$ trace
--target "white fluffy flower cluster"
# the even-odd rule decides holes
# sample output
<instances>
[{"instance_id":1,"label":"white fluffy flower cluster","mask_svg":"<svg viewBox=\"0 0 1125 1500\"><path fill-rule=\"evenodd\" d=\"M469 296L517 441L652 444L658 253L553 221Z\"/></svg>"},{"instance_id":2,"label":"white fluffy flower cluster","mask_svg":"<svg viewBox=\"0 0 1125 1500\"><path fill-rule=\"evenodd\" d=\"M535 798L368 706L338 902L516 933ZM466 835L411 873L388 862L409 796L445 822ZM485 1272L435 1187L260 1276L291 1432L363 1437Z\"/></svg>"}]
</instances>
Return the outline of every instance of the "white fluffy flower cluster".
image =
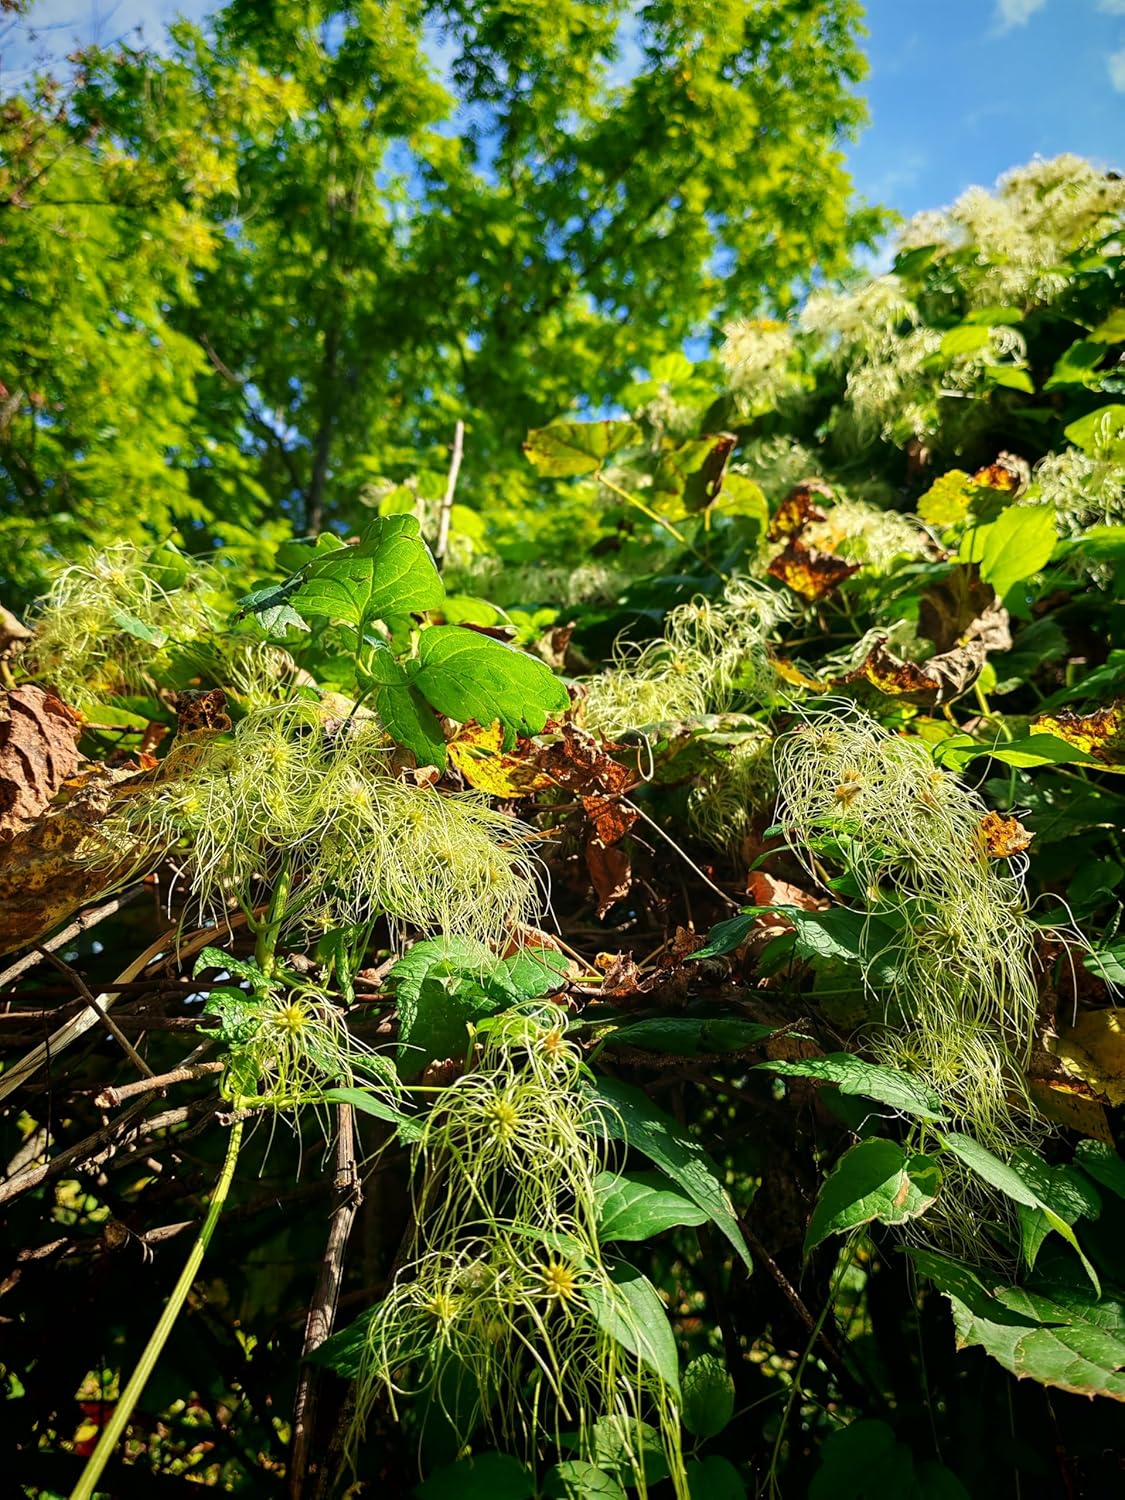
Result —
<instances>
[{"instance_id":1,"label":"white fluffy flower cluster","mask_svg":"<svg viewBox=\"0 0 1125 1500\"><path fill-rule=\"evenodd\" d=\"M792 332L786 324L775 320L739 318L728 322L723 326L724 342L718 351L733 393L744 411L761 412L772 409L786 395L791 393L799 383L793 368L795 345Z\"/></svg>"},{"instance_id":2,"label":"white fluffy flower cluster","mask_svg":"<svg viewBox=\"0 0 1125 1500\"><path fill-rule=\"evenodd\" d=\"M1048 453L1036 467L1034 488L1040 501L1052 505L1064 529L1074 536L1094 524L1125 524L1125 466L1107 457L1093 456L1073 447L1058 453Z\"/></svg>"},{"instance_id":3,"label":"white fluffy flower cluster","mask_svg":"<svg viewBox=\"0 0 1125 1500\"><path fill-rule=\"evenodd\" d=\"M903 250L935 245L940 257L970 246L976 247L975 266L962 280L974 309L997 304L1029 307L1050 302L1064 290L1069 278L1060 265L1069 255L1100 243L1106 235L1120 229L1125 213L1125 181L1101 172L1079 156L1064 154L1052 159L1037 159L1000 177L994 193L977 186L969 189L946 211L922 213L910 221L899 242Z\"/></svg>"}]
</instances>

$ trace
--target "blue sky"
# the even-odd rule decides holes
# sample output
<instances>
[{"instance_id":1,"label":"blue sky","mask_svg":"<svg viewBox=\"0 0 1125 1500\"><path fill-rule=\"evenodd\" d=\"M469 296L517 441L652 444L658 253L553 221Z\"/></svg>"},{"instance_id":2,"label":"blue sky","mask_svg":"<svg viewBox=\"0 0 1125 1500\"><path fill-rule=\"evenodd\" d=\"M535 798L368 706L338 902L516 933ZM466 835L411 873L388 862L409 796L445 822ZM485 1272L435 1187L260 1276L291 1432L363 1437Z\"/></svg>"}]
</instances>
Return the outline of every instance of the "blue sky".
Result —
<instances>
[{"instance_id":1,"label":"blue sky","mask_svg":"<svg viewBox=\"0 0 1125 1500\"><path fill-rule=\"evenodd\" d=\"M945 204L972 183L991 185L1001 172L1034 156L1073 151L1108 165L1125 166L1125 0L867 0L870 70L865 86L873 120L850 157L858 188L868 197L908 213ZM112 41L142 22L146 41L157 42L164 22L180 12L196 20L215 6L212 0L36 0L28 20L9 28L0 22L0 79L7 87L21 81L38 56L60 58L77 41Z\"/></svg>"},{"instance_id":2,"label":"blue sky","mask_svg":"<svg viewBox=\"0 0 1125 1500\"><path fill-rule=\"evenodd\" d=\"M1000 173L1033 157L1073 152L1109 165L1125 166L1125 0L872 0L867 1L869 72L865 85L872 121L850 156L858 187L868 196L907 213L948 203L970 184L991 185Z\"/></svg>"}]
</instances>

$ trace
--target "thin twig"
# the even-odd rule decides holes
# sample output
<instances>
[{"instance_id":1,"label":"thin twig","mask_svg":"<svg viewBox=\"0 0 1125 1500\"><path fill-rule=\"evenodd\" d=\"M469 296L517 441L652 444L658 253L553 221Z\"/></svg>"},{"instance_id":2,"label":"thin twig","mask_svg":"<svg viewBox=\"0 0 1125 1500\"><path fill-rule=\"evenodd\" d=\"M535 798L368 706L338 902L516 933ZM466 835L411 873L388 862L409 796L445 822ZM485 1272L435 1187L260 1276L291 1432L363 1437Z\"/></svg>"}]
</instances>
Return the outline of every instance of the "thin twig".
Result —
<instances>
[{"instance_id":1,"label":"thin twig","mask_svg":"<svg viewBox=\"0 0 1125 1500\"><path fill-rule=\"evenodd\" d=\"M68 978L79 991L86 1004L95 1011L107 1030L142 1074L150 1078L155 1076L153 1071L133 1046L88 987L80 974L56 954L43 948L43 953L50 963Z\"/></svg>"},{"instance_id":2,"label":"thin twig","mask_svg":"<svg viewBox=\"0 0 1125 1500\"><path fill-rule=\"evenodd\" d=\"M308 1356L331 1335L338 1303L346 1248L362 1197L357 1168L354 1111L350 1105L337 1105L336 1166L336 1203L331 1216L327 1241L316 1286L307 1317L300 1375L294 1407L292 1443L288 1482L291 1500L300 1500L306 1493L306 1478L316 1473L318 1465L311 1457L321 1371L307 1362Z\"/></svg>"},{"instance_id":3,"label":"thin twig","mask_svg":"<svg viewBox=\"0 0 1125 1500\"><path fill-rule=\"evenodd\" d=\"M88 1006L68 1020L45 1040L0 1075L0 1100L8 1097L48 1063L54 1061L64 1049L98 1022L98 1012ZM192 956L214 938L215 930L207 927L178 942L175 930L165 933L146 948L118 977L119 981L132 982L154 961L173 958L180 963ZM244 913L229 913L225 921L228 932L247 921ZM118 999L120 991L111 989L97 997L106 1009Z\"/></svg>"},{"instance_id":4,"label":"thin twig","mask_svg":"<svg viewBox=\"0 0 1125 1500\"><path fill-rule=\"evenodd\" d=\"M728 905L736 909L741 909L738 903L719 887L698 867L675 841L641 808L626 798L622 797L619 804L634 812L650 826L660 837L664 839L694 873Z\"/></svg>"},{"instance_id":5,"label":"thin twig","mask_svg":"<svg viewBox=\"0 0 1125 1500\"><path fill-rule=\"evenodd\" d=\"M464 422L459 418L456 423L450 468L445 492L441 505L435 549L435 559L439 569L444 561L448 545L452 509L456 485L463 454Z\"/></svg>"},{"instance_id":6,"label":"thin twig","mask_svg":"<svg viewBox=\"0 0 1125 1500\"><path fill-rule=\"evenodd\" d=\"M60 1175L71 1167L90 1159L107 1145L117 1145L117 1137L124 1137L132 1123L147 1107L148 1100L141 1100L110 1124L93 1133L46 1162L34 1167L25 1168L15 1176L0 1184L0 1205L21 1195Z\"/></svg>"},{"instance_id":7,"label":"thin twig","mask_svg":"<svg viewBox=\"0 0 1125 1500\"><path fill-rule=\"evenodd\" d=\"M109 1148L110 1154L120 1148L134 1123L149 1105L148 1097L142 1097L113 1121L42 1164L27 1168L0 1184L0 1205L59 1176L72 1167L87 1162L93 1163L100 1159L100 1153ZM168 1111L136 1126L137 1133L152 1133L189 1117L193 1111L190 1106L187 1112L175 1112L177 1117L172 1119ZM207 1048L209 1043L197 1049L186 1059L185 1066L191 1066Z\"/></svg>"},{"instance_id":8,"label":"thin twig","mask_svg":"<svg viewBox=\"0 0 1125 1500\"><path fill-rule=\"evenodd\" d=\"M127 1099L137 1095L165 1089L172 1085L221 1072L224 1066L219 1060L189 1065L184 1065L160 1075L151 1075L147 1078L117 1087L107 1087L96 1096L95 1104L100 1109L117 1108Z\"/></svg>"},{"instance_id":9,"label":"thin twig","mask_svg":"<svg viewBox=\"0 0 1125 1500\"><path fill-rule=\"evenodd\" d=\"M85 912L53 937L35 947L0 974L0 989L5 988L40 963L46 955L64 946L69 942L112 915L143 893L144 886L138 885L103 905Z\"/></svg>"}]
</instances>

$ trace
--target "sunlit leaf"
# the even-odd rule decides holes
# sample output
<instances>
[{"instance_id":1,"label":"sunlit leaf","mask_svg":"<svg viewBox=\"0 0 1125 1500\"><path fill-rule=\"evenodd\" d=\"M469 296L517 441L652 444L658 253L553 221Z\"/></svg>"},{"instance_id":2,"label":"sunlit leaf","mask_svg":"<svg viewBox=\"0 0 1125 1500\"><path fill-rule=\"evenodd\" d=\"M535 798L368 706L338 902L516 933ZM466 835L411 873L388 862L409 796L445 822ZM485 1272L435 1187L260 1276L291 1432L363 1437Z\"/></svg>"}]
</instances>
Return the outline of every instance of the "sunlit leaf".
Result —
<instances>
[{"instance_id":1,"label":"sunlit leaf","mask_svg":"<svg viewBox=\"0 0 1125 1500\"><path fill-rule=\"evenodd\" d=\"M876 1220L894 1225L923 1214L934 1202L941 1187L942 1173L935 1159L924 1155L908 1155L897 1143L876 1137L863 1140L846 1152L822 1186L805 1237L805 1254L831 1235L848 1231Z\"/></svg>"},{"instance_id":2,"label":"sunlit leaf","mask_svg":"<svg viewBox=\"0 0 1125 1500\"><path fill-rule=\"evenodd\" d=\"M562 422L529 432L523 448L528 459L545 477L566 477L596 472L612 453L641 442L641 429L633 422L605 420L587 423Z\"/></svg>"}]
</instances>

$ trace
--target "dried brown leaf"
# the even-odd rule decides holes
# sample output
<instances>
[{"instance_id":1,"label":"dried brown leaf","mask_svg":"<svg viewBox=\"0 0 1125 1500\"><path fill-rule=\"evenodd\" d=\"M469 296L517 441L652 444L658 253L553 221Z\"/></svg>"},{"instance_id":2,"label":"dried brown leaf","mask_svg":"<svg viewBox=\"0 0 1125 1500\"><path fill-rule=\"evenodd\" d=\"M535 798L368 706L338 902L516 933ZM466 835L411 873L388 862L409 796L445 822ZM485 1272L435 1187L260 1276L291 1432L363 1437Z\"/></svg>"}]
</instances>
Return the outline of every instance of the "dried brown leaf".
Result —
<instances>
[{"instance_id":1,"label":"dried brown leaf","mask_svg":"<svg viewBox=\"0 0 1125 1500\"><path fill-rule=\"evenodd\" d=\"M65 780L74 774L81 761L77 746L81 733L81 718L54 695L31 683L4 694L0 704L0 841L11 839L22 826L39 815L55 795Z\"/></svg>"}]
</instances>

